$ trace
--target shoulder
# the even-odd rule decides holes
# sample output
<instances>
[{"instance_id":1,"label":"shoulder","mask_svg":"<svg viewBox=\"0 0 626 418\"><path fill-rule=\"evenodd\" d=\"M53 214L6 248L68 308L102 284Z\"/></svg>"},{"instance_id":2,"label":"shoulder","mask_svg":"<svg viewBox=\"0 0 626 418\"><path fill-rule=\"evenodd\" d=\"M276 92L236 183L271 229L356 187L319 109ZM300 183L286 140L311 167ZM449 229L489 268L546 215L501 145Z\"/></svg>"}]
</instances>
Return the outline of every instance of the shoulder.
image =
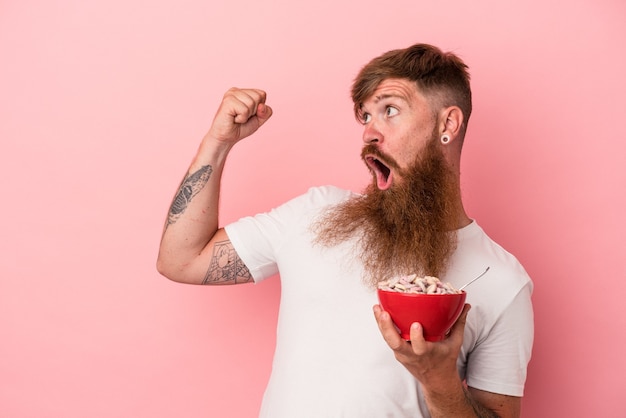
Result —
<instances>
[{"instance_id":1,"label":"shoulder","mask_svg":"<svg viewBox=\"0 0 626 418\"><path fill-rule=\"evenodd\" d=\"M306 192L298 196L286 203L287 205L292 206L309 207L307 208L316 209L340 203L356 195L354 192L334 186L325 185L323 186L317 186L309 188Z\"/></svg>"},{"instance_id":2,"label":"shoulder","mask_svg":"<svg viewBox=\"0 0 626 418\"><path fill-rule=\"evenodd\" d=\"M316 201L336 203L343 201L355 195L355 193L351 191L334 186L329 185L320 186L312 187L307 191L306 195L312 199Z\"/></svg>"},{"instance_id":3,"label":"shoulder","mask_svg":"<svg viewBox=\"0 0 626 418\"><path fill-rule=\"evenodd\" d=\"M530 276L517 258L488 236L486 232L474 222L470 227L460 231L458 247L455 255L451 273L453 284L460 286L489 267L488 273L484 277L468 286L467 293L468 303L475 307L474 311L485 311L495 321L502 312L510 308L511 304L524 303L528 311L532 309L531 297L534 285Z\"/></svg>"},{"instance_id":4,"label":"shoulder","mask_svg":"<svg viewBox=\"0 0 626 418\"><path fill-rule=\"evenodd\" d=\"M459 236L459 255L463 262L468 263L472 260L480 263L482 267L490 267L490 275L497 272L508 280L516 282L519 287L532 283L525 269L517 258L494 240L474 221L471 225L460 231Z\"/></svg>"},{"instance_id":5,"label":"shoulder","mask_svg":"<svg viewBox=\"0 0 626 418\"><path fill-rule=\"evenodd\" d=\"M337 204L353 196L353 192L333 186L318 186L309 188L307 191L277 206L266 212L262 212L255 215L244 217L226 226L227 231L229 235L234 234L236 229L241 225L249 225L257 227L263 226L267 229L278 230L276 229L294 228L298 225L308 225L314 217L323 212L330 206Z\"/></svg>"}]
</instances>

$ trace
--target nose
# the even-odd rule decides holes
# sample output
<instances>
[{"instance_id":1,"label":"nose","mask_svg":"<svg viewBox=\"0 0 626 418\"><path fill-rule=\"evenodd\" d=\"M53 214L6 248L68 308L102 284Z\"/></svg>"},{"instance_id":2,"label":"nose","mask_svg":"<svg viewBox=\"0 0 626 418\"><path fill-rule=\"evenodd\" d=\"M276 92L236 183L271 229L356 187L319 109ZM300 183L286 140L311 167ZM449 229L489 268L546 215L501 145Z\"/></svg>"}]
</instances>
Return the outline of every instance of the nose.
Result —
<instances>
[{"instance_id":1,"label":"nose","mask_svg":"<svg viewBox=\"0 0 626 418\"><path fill-rule=\"evenodd\" d=\"M372 121L365 125L363 136L363 142L367 144L378 143L382 142L383 137L380 131L376 127L375 123Z\"/></svg>"}]
</instances>

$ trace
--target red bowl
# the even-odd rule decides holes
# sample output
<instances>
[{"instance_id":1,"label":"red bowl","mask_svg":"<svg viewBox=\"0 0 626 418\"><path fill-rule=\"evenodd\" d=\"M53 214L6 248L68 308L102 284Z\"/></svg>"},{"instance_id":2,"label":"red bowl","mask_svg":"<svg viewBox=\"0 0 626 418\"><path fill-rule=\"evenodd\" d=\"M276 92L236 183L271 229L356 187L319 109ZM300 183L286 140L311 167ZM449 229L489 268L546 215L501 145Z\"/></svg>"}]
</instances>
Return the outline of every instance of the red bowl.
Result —
<instances>
[{"instance_id":1,"label":"red bowl","mask_svg":"<svg viewBox=\"0 0 626 418\"><path fill-rule=\"evenodd\" d=\"M378 289L378 297L382 308L390 314L391 318L405 340L410 340L410 327L412 323L418 322L422 325L425 339L429 341L442 341L462 312L466 297L465 290L458 294L427 294L405 293Z\"/></svg>"}]
</instances>

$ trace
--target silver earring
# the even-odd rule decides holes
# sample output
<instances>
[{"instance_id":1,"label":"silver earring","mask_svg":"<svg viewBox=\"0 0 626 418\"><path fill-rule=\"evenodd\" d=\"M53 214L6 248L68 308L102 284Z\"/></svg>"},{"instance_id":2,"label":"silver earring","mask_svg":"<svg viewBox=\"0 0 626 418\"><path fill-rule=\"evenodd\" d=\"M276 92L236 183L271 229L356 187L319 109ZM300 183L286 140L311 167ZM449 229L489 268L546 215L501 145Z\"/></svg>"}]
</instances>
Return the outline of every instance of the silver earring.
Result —
<instances>
[{"instance_id":1,"label":"silver earring","mask_svg":"<svg viewBox=\"0 0 626 418\"><path fill-rule=\"evenodd\" d=\"M445 134L443 136L442 134L441 141L443 145L448 144L450 142L450 138L449 135Z\"/></svg>"}]
</instances>

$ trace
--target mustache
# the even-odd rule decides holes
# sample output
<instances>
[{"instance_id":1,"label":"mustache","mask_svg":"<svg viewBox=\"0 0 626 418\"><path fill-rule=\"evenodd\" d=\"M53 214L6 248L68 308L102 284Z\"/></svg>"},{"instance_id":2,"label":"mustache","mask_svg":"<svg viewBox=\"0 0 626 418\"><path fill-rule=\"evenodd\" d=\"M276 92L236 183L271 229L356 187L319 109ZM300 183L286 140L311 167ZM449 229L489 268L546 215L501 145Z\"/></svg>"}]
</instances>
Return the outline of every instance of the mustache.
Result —
<instances>
[{"instance_id":1,"label":"mustache","mask_svg":"<svg viewBox=\"0 0 626 418\"><path fill-rule=\"evenodd\" d=\"M397 170L399 169L399 166L395 159L387 154L380 151L377 145L373 144L366 144L362 149L361 153L361 157L364 161L367 155L371 155L388 167Z\"/></svg>"}]
</instances>

